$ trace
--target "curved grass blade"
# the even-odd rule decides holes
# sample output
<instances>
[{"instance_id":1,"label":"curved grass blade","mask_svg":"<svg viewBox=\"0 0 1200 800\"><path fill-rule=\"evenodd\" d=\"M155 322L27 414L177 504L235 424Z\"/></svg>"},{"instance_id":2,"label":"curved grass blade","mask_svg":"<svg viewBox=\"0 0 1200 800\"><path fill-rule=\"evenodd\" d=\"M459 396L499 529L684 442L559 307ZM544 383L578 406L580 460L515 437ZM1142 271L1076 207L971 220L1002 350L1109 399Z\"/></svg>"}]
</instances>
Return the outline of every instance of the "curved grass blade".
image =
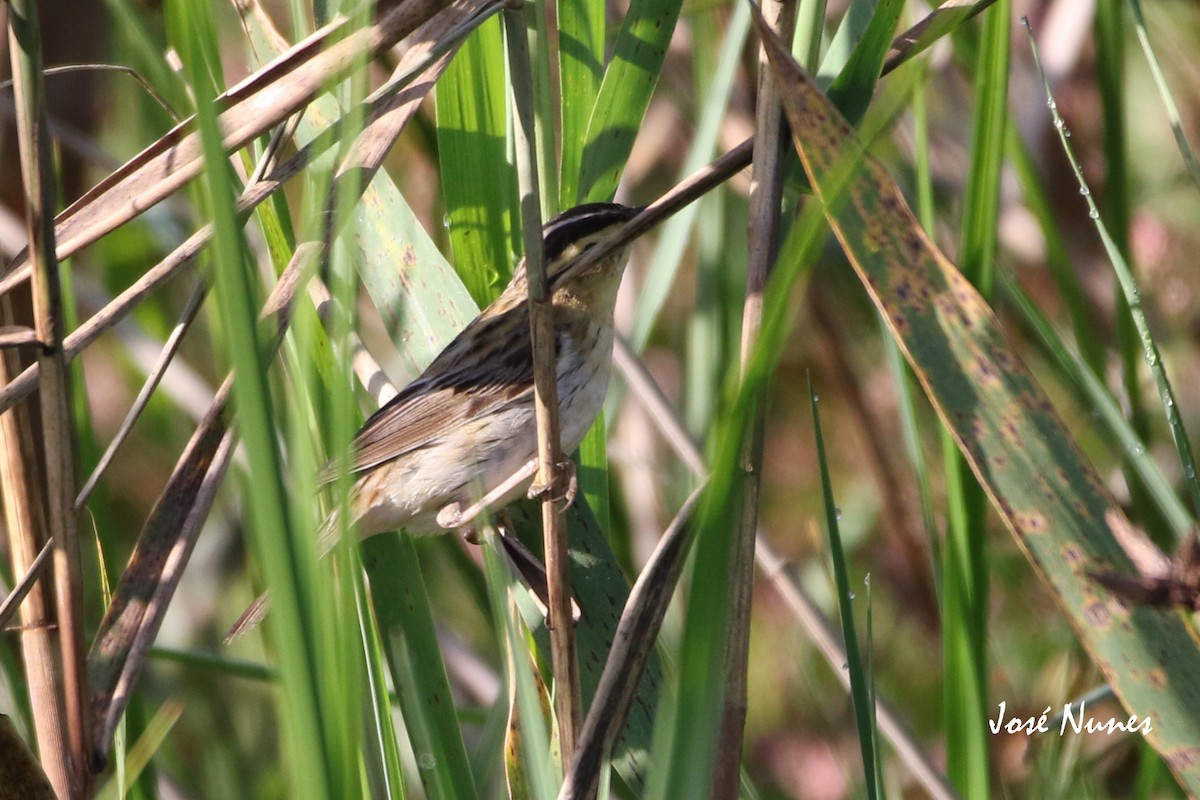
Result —
<instances>
[{"instance_id":1,"label":"curved grass blade","mask_svg":"<svg viewBox=\"0 0 1200 800\"><path fill-rule=\"evenodd\" d=\"M1129 711L1150 721L1149 740L1188 791L1200 791L1200 721L1192 711L1200 700L1200 650L1195 632L1178 615L1127 606L1088 579L1086 572L1129 571L1129 561L1109 529L1105 514L1121 515L1106 487L1083 458L1040 388L1009 348L988 305L922 231L894 183L878 163L868 159L864 170L847 171L846 163L863 152L848 124L781 46L760 25L784 99L796 147L819 198L845 188L845 201L826 209L827 218L873 301L880 309L926 391L1001 516L1055 595L1081 640Z\"/></svg>"},{"instance_id":2,"label":"curved grass blade","mask_svg":"<svg viewBox=\"0 0 1200 800\"><path fill-rule=\"evenodd\" d=\"M487 22L470 36L437 85L437 133L442 186L449 222L449 236L458 272L478 306L486 305L511 276L516 242L512 235L517 222L516 173L507 153L507 130L508 124L505 49L499 19Z\"/></svg>"},{"instance_id":3,"label":"curved grass blade","mask_svg":"<svg viewBox=\"0 0 1200 800\"><path fill-rule=\"evenodd\" d=\"M606 70L589 122L582 154L579 183L574 189L565 181L569 174L565 174L561 192L564 197L574 196L579 203L609 200L615 192L655 85L682 6L681 0L633 0L618 36L612 60Z\"/></svg>"},{"instance_id":4,"label":"curved grass blade","mask_svg":"<svg viewBox=\"0 0 1200 800\"><path fill-rule=\"evenodd\" d=\"M565 209L575 203L589 119L596 99L599 93L604 71L605 0L559 0L557 4L561 134L561 159L558 206Z\"/></svg>"}]
</instances>

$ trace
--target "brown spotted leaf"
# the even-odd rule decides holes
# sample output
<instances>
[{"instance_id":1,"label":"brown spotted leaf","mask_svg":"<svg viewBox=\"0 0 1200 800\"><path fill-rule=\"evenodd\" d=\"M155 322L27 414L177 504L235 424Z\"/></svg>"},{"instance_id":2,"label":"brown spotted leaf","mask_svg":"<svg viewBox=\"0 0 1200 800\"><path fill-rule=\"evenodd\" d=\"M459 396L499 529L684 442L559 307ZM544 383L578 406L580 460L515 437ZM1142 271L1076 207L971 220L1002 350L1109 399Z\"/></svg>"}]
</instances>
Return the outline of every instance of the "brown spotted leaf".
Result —
<instances>
[{"instance_id":1,"label":"brown spotted leaf","mask_svg":"<svg viewBox=\"0 0 1200 800\"><path fill-rule=\"evenodd\" d=\"M1194 630L1177 614L1125 603L1089 579L1088 572L1130 572L1130 560L1106 523L1106 515L1121 515L1111 495L1081 454L1042 390L1009 347L988 304L924 233L898 189L880 164L866 157L850 126L759 20L759 26L804 169L818 197L829 206L825 214L839 242L908 359L927 394L1004 521L1058 601L1091 656L1130 713L1150 720L1149 740L1190 794L1200 794L1200 647Z\"/></svg>"}]
</instances>

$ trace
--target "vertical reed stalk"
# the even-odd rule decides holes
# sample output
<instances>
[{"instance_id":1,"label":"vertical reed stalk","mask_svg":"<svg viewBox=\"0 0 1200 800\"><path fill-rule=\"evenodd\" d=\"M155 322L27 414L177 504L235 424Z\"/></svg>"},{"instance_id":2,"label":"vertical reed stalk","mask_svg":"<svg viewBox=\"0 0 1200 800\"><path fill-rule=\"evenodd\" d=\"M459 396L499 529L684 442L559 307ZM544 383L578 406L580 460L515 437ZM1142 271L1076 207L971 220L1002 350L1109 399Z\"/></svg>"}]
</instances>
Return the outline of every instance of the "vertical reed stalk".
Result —
<instances>
[{"instance_id":1,"label":"vertical reed stalk","mask_svg":"<svg viewBox=\"0 0 1200 800\"><path fill-rule=\"evenodd\" d=\"M34 320L39 342L38 359L40 374L39 392L45 460L47 522L54 541L54 568L61 675L66 727L66 764L72 798L88 795L90 722L81 611L82 581L76 532L74 448L69 376L64 361L62 343L64 332L61 289L55 250L54 213L54 184L45 109L37 3L30 0L9 0L9 38L30 257Z\"/></svg>"},{"instance_id":2,"label":"vertical reed stalk","mask_svg":"<svg viewBox=\"0 0 1200 800\"><path fill-rule=\"evenodd\" d=\"M514 105L514 133L526 270L528 281L538 442L537 485L550 489L558 484L564 456L561 449L556 374L553 313L543 260L537 158L533 106L533 85L523 9L507 9L504 14ZM549 622L561 764L564 772L570 767L581 719L581 709L571 597L565 504L550 490L541 500L549 604Z\"/></svg>"},{"instance_id":3,"label":"vertical reed stalk","mask_svg":"<svg viewBox=\"0 0 1200 800\"><path fill-rule=\"evenodd\" d=\"M713 798L737 798L739 785L743 734L746 712L750 617L754 572L754 546L757 527L764 425L764 406L758 402L750 416L742 451L743 489L739 529L730 551L731 601L728 635L727 679L712 790ZM779 247L779 216L782 191L782 147L786 142L777 90L768 70L765 51L760 48L756 130L750 202L747 280L742 323L741 354L743 373L754 349L762 323L763 293ZM794 29L796 8L793 0L770 0L762 5L769 25L784 41L790 41Z\"/></svg>"}]
</instances>

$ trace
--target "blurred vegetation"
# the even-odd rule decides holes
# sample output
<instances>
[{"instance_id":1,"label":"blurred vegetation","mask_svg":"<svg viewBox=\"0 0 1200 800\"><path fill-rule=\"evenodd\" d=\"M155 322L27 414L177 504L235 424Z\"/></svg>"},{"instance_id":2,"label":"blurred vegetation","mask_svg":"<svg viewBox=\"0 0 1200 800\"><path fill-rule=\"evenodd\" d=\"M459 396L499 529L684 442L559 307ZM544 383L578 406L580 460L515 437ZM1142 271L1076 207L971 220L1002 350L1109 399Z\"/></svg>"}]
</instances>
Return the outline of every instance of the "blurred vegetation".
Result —
<instances>
[{"instance_id":1,"label":"blurred vegetation","mask_svg":"<svg viewBox=\"0 0 1200 800\"><path fill-rule=\"evenodd\" d=\"M943 252L962 267L970 180L979 180L980 39L1007 27L1007 112L1000 121L995 215L992 302L1005 331L1126 513L1169 553L1182 532L1140 479L1071 372L1049 352L1011 298L1018 288L1097 372L1179 499L1187 499L1184 474L1149 373L1130 334L1114 273L1059 142L1019 17L1029 15L1059 110L1101 214L1130 263L1186 429L1200 427L1200 285L1194 275L1200 189L1190 180L1126 3L1086 13L1069 0L1013 1L972 18L878 83L860 128ZM961 710L946 706L947 636L941 585L956 478L947 483L939 419L911 379L919 464L905 444L905 404L879 316L832 236L790 293L794 320L767 393L759 530L833 621L837 607L808 387L814 386L862 645L874 685L942 771ZM132 698L124 735L130 748L164 708L181 708L130 795L141 797L319 797L304 781L303 748L285 743L303 713L279 698L292 688L275 627L223 646L224 632L273 575L247 537L247 494L265 474L251 449L238 451ZM168 111L125 73L88 71L46 76L63 207L222 90L259 68L232 4L211 4L211 27L184 28L201 3L109 0L42 15L45 66L100 62L130 66L169 101ZM746 250L748 171L701 200L684 247L672 247L660 229L640 239L622 291L617 322L710 458L738 362ZM465 117L449 117L447 93L505 92L504 73L487 70L502 33L494 20L472 38L474 72L458 60L393 147L384 167L419 223L471 289L455 288L459 310L497 295L515 264L515 196L508 167L487 168L488 159L511 159L505 105L496 110L489 152L464 160L479 138L455 139ZM756 797L821 798L866 796L851 698L771 581L760 573L753 596L743 772ZM693 2L670 5L680 16L647 108L621 163L618 201L646 205L690 171L689 152L711 103L718 111L708 147L691 157L702 165L754 132L757 39L727 41L734 5ZM115 585L176 460L232 363L229 293L213 294L81 519L89 638L103 615L102 576ZM1085 696L1106 682L1026 555L988 505L969 527L984 557L984 710L1027 719ZM202 266L161 286L76 361L81 472L86 476L118 426L199 278L239 263L258 278L281 270L274 224L292 244L313 226L329 164L288 186L273 209L284 221L251 223L243 242L202 257ZM449 536L406 543L418 557L476 788L482 796L504 796L505 635L478 549ZM354 745L371 719L367 686L382 676L381 644L354 622L362 571L345 558L297 577L297 626L312 625L314 720L353 732L313 745L344 770L322 776L331 797L382 792L369 776L389 769L329 751ZM975 735L986 756L982 789L1000 797L1182 797L1160 756L1136 735L1057 735ZM607 536L631 582L695 482L635 393L616 379L607 418ZM265 374L264 396L279 423L261 446L284 448L286 536L310 535L322 516L316 507L298 524L324 444L291 449L314 428L344 444L355 398L369 412L372 401L352 388L346 347L302 338ZM202 180L84 249L67 262L75 319L86 319L227 203L232 172L210 169ZM1200 122L1196 53L1200 8L1172 0L1144 6L1149 36L1189 140ZM353 326L393 380L403 386L423 356L392 340L387 313L355 279L350 234L321 273L356 315ZM9 260L21 249L23 207L14 133L6 126L0 136L0 248ZM0 638L0 710L33 742L15 633ZM904 762L881 740L882 785L890 797L924 796ZM825 6L824 49L853 13L868 18L875 3L801 3L801 15ZM396 704L392 712L407 797L423 796L407 728ZM302 5L272 2L265 9L290 40L314 27ZM688 612L681 602L667 618L662 637L666 675L673 675ZM344 107L382 82L398 56L385 53L339 98ZM788 225L810 200L794 159L783 203ZM602 46L611 55L628 3L599 4L606 22ZM307 413L301 405L335 384L344 410ZM1128 718L1117 701L1105 695L1087 705L1095 718ZM724 46L733 55L727 91L717 68ZM899 29L924 17L924 7L909 6ZM559 152L588 159L589 149L563 142ZM563 163L562 198L578 180ZM317 339L311 306L297 314ZM964 796L980 796L980 783L959 784ZM322 375L303 359L323 352ZM478 220L501 220L485 239ZM541 55L561 44L551 30Z\"/></svg>"}]
</instances>

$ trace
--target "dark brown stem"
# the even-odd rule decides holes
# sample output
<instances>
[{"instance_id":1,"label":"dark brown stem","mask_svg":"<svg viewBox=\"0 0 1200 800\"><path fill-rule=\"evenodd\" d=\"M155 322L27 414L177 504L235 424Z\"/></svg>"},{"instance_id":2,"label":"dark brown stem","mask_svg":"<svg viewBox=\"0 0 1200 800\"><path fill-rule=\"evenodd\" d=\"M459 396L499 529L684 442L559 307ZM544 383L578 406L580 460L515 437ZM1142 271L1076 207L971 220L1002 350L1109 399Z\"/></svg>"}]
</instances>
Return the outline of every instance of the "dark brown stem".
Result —
<instances>
[{"instance_id":1,"label":"dark brown stem","mask_svg":"<svg viewBox=\"0 0 1200 800\"><path fill-rule=\"evenodd\" d=\"M730 614L726 633L729 644L726 660L727 679L713 774L712 797L721 800L739 797L741 755L746 711L750 620L754 574L754 556L761 476L765 408L759 401L750 416L742 450L742 500L739 529L730 546ZM743 368L748 364L761 328L763 295L778 249L783 176L782 159L786 142L782 111L774 82L767 68L765 51L760 53L756 130L753 159L753 180L751 185L746 296L743 309L741 352ZM790 0L769 0L761 5L769 25L786 41L790 40L795 24L795 3Z\"/></svg>"}]
</instances>

